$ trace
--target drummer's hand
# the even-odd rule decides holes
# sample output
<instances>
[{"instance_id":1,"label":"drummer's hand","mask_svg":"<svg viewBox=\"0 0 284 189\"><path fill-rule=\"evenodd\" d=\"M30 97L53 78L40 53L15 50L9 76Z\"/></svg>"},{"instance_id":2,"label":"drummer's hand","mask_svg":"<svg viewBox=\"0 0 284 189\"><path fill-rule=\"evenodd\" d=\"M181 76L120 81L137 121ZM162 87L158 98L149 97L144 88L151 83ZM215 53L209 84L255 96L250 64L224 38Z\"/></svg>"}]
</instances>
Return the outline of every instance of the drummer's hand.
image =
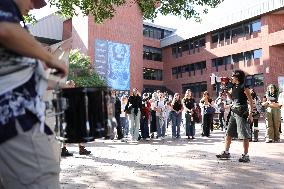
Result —
<instances>
[{"instance_id":1,"label":"drummer's hand","mask_svg":"<svg viewBox=\"0 0 284 189\"><path fill-rule=\"evenodd\" d=\"M63 62L65 61L60 60L55 57L52 57L51 60L52 61L46 62L46 64L49 68L53 68L57 70L56 75L59 75L61 77L65 77L68 73L67 67L65 63Z\"/></svg>"}]
</instances>

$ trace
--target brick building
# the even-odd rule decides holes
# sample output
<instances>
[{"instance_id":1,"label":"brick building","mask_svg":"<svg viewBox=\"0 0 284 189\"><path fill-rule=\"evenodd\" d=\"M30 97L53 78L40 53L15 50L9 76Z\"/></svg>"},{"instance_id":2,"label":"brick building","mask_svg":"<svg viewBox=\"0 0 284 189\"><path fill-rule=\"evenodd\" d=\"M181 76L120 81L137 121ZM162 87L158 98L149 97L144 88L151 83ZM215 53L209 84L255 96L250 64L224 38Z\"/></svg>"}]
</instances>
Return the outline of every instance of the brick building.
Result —
<instances>
[{"instance_id":1,"label":"brick building","mask_svg":"<svg viewBox=\"0 0 284 189\"><path fill-rule=\"evenodd\" d=\"M64 39L72 37L73 41L72 46L73 49L78 48L91 57L92 63L96 64L96 41L101 40L110 41L128 45L130 49L130 88L137 87L140 91L144 90L149 91L156 89L169 90L175 92L184 92L188 87L192 90L195 97L199 98L202 91L207 90L214 95L215 85L212 85L210 77L212 73L219 77L222 76L229 76L234 69L241 69L245 71L247 75L247 84L256 89L257 93L263 94L266 86L270 83L278 84L278 76L284 76L284 67L282 66L284 59L284 0L264 0L256 5L228 15L224 15L224 19L218 20L214 22L204 24L200 30L191 33L188 37L182 38L172 29L144 22L140 11L137 5L127 5L119 8L114 18L102 24L95 24L92 17L77 17L63 22L63 33L62 35Z\"/></svg>"}]
</instances>

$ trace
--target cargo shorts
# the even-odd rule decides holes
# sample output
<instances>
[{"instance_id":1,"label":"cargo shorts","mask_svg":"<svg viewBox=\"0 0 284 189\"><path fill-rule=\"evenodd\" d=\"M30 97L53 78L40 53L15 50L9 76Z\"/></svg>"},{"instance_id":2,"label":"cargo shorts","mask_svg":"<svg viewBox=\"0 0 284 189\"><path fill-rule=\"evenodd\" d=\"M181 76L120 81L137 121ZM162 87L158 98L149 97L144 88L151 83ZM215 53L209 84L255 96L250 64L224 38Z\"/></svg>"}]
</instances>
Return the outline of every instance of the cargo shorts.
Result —
<instances>
[{"instance_id":1,"label":"cargo shorts","mask_svg":"<svg viewBox=\"0 0 284 189\"><path fill-rule=\"evenodd\" d=\"M228 127L226 135L234 138L243 139L249 139L251 136L251 132L249 124L246 118L242 117L237 114L233 112L231 112L231 115L229 120Z\"/></svg>"}]
</instances>

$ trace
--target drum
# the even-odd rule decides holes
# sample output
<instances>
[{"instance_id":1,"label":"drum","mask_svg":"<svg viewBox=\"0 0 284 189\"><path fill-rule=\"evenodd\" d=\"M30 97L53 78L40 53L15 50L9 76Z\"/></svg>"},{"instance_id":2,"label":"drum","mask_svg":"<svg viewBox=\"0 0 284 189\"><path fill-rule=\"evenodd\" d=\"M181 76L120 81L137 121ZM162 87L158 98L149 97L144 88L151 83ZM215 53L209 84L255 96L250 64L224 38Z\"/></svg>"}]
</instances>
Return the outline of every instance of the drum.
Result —
<instances>
[{"instance_id":1,"label":"drum","mask_svg":"<svg viewBox=\"0 0 284 189\"><path fill-rule=\"evenodd\" d=\"M114 127L116 127L116 122L114 112L114 102L110 95L110 91L106 88L67 88L62 90L62 97L67 99L67 107L64 114L64 121L66 124L66 126L62 125L60 128L60 136L66 140L65 143L76 143L93 141L96 138L106 137L107 138L112 138L114 134Z\"/></svg>"}]
</instances>

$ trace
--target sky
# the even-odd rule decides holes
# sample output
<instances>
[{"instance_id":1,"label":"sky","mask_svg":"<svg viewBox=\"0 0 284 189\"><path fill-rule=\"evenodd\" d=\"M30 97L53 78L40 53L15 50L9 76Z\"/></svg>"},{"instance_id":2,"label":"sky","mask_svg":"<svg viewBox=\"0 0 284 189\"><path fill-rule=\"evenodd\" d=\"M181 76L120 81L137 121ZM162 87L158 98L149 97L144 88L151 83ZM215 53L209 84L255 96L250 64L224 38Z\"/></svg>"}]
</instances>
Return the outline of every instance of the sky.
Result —
<instances>
[{"instance_id":1,"label":"sky","mask_svg":"<svg viewBox=\"0 0 284 189\"><path fill-rule=\"evenodd\" d=\"M170 15L164 16L160 15L154 20L154 24L160 25L166 27L173 28L182 31L186 29L198 27L200 24L212 21L218 19L227 14L231 14L245 8L251 7L258 3L262 2L267 0L224 0L218 7L218 8L213 9L209 9L209 13L207 15L203 15L202 18L203 21L200 23L196 23L193 19L187 20L183 18ZM56 8L52 8L51 9L49 5L39 10L33 10L32 12L36 19L39 19L48 15L52 13L56 12ZM146 22L150 22L152 21L148 21Z\"/></svg>"}]
</instances>

